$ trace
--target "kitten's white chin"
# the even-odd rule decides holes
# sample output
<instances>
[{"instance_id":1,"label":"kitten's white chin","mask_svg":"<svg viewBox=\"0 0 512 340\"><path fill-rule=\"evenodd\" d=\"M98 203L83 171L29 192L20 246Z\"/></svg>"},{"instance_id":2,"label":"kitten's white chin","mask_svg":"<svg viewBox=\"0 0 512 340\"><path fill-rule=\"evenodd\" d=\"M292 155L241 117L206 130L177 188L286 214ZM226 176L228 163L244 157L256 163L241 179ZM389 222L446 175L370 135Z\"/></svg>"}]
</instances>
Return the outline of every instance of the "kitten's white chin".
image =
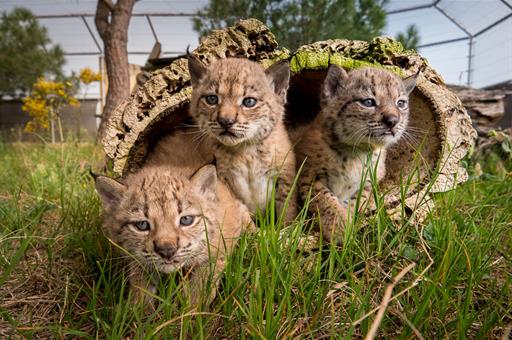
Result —
<instances>
[{"instance_id":1,"label":"kitten's white chin","mask_svg":"<svg viewBox=\"0 0 512 340\"><path fill-rule=\"evenodd\" d=\"M182 267L183 265L179 263L169 263L165 264L160 264L157 266L157 270L162 273L168 274L176 271Z\"/></svg>"},{"instance_id":2,"label":"kitten's white chin","mask_svg":"<svg viewBox=\"0 0 512 340\"><path fill-rule=\"evenodd\" d=\"M402 135L402 132L397 132L393 135L394 134L384 134L380 136L373 139L373 142L376 146L381 147L386 147L398 142Z\"/></svg>"},{"instance_id":3,"label":"kitten's white chin","mask_svg":"<svg viewBox=\"0 0 512 340\"><path fill-rule=\"evenodd\" d=\"M228 135L217 135L216 137L219 142L224 145L229 146L235 146L243 142L244 139L242 138L232 136Z\"/></svg>"},{"instance_id":4,"label":"kitten's white chin","mask_svg":"<svg viewBox=\"0 0 512 340\"><path fill-rule=\"evenodd\" d=\"M231 134L216 134L215 137L220 143L226 146L231 147L238 146L243 144L248 141L255 141L250 133L242 133L244 134L232 132Z\"/></svg>"}]
</instances>

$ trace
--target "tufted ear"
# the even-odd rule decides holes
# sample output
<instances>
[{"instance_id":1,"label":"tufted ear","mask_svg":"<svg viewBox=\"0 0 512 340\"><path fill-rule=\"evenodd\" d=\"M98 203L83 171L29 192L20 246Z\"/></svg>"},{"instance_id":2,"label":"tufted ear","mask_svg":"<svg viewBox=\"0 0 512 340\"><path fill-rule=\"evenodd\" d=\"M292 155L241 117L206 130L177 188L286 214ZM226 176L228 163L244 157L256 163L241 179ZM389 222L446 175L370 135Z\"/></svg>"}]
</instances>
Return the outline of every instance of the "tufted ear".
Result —
<instances>
[{"instance_id":1,"label":"tufted ear","mask_svg":"<svg viewBox=\"0 0 512 340\"><path fill-rule=\"evenodd\" d=\"M205 197L209 199L216 199L216 187L217 181L216 166L209 164L204 166L198 170L191 176L190 180L195 191L200 195Z\"/></svg>"},{"instance_id":2,"label":"tufted ear","mask_svg":"<svg viewBox=\"0 0 512 340\"><path fill-rule=\"evenodd\" d=\"M192 86L197 86L197 85L204 76L205 75L207 70L203 63L196 57L192 55L187 53L188 65L189 72Z\"/></svg>"},{"instance_id":3,"label":"tufted ear","mask_svg":"<svg viewBox=\"0 0 512 340\"><path fill-rule=\"evenodd\" d=\"M102 204L105 210L109 210L115 206L119 204L120 201L126 190L126 187L121 183L111 178L104 176L95 176L95 186L98 193L102 202Z\"/></svg>"},{"instance_id":4,"label":"tufted ear","mask_svg":"<svg viewBox=\"0 0 512 340\"><path fill-rule=\"evenodd\" d=\"M408 95L413 91L416 85L417 79L419 78L420 70L419 70L413 75L409 76L402 80L405 87L406 91Z\"/></svg>"},{"instance_id":5,"label":"tufted ear","mask_svg":"<svg viewBox=\"0 0 512 340\"><path fill-rule=\"evenodd\" d=\"M347 72L342 68L334 64L331 64L328 69L326 77L323 83L321 97L321 102L325 102L330 100L338 94L342 89L344 84L348 78Z\"/></svg>"},{"instance_id":6,"label":"tufted ear","mask_svg":"<svg viewBox=\"0 0 512 340\"><path fill-rule=\"evenodd\" d=\"M281 61L283 62L278 62L274 64L265 70L265 72L273 87L275 93L286 102L286 95L289 84L290 76L290 70L288 61Z\"/></svg>"}]
</instances>

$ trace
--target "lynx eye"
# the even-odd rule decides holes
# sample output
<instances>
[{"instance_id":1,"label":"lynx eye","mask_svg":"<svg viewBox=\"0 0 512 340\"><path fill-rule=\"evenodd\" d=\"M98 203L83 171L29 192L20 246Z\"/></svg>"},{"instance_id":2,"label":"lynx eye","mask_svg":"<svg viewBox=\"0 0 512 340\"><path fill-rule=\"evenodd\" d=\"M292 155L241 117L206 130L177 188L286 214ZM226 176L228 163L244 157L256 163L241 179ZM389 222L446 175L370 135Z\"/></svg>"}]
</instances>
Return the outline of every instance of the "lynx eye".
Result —
<instances>
[{"instance_id":1,"label":"lynx eye","mask_svg":"<svg viewBox=\"0 0 512 340\"><path fill-rule=\"evenodd\" d=\"M247 97L243 99L242 104L246 107L250 108L255 106L257 101L255 98L251 97Z\"/></svg>"},{"instance_id":2,"label":"lynx eye","mask_svg":"<svg viewBox=\"0 0 512 340\"><path fill-rule=\"evenodd\" d=\"M396 105L397 105L398 108L403 109L407 107L407 102L404 100L398 100Z\"/></svg>"},{"instance_id":3,"label":"lynx eye","mask_svg":"<svg viewBox=\"0 0 512 340\"><path fill-rule=\"evenodd\" d=\"M138 221L134 223L133 223L138 230L143 231L149 231L150 229L150 225L148 221L144 220L140 221Z\"/></svg>"},{"instance_id":4,"label":"lynx eye","mask_svg":"<svg viewBox=\"0 0 512 340\"><path fill-rule=\"evenodd\" d=\"M368 107L376 107L376 101L374 99L370 98L368 98L360 100L360 102L363 106Z\"/></svg>"},{"instance_id":5,"label":"lynx eye","mask_svg":"<svg viewBox=\"0 0 512 340\"><path fill-rule=\"evenodd\" d=\"M194 222L195 218L195 216L189 215L185 215L180 218L180 225L183 226L189 226Z\"/></svg>"},{"instance_id":6,"label":"lynx eye","mask_svg":"<svg viewBox=\"0 0 512 340\"><path fill-rule=\"evenodd\" d=\"M210 95L206 96L206 102L210 105L216 105L218 102L218 96L214 95Z\"/></svg>"}]
</instances>

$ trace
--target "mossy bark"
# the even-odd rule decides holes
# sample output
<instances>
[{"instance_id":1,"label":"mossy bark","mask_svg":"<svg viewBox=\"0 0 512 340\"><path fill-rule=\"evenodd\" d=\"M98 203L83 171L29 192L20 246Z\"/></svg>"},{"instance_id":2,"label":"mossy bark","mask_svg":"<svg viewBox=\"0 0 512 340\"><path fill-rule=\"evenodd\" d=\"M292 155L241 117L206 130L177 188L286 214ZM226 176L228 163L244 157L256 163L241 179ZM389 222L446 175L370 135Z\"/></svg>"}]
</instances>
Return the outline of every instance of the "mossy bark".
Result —
<instances>
[{"instance_id":1,"label":"mossy bark","mask_svg":"<svg viewBox=\"0 0 512 340\"><path fill-rule=\"evenodd\" d=\"M206 38L193 53L208 64L212 59L230 57L244 57L261 63L266 67L280 60L289 60L292 72L288 100L286 123L290 130L314 118L319 109L318 94L329 64L334 63L349 69L365 66L382 67L404 77L421 70L421 75L411 99L411 138L403 140L391 148L387 161L388 174L383 186L389 191L385 199L390 209L404 209L399 203L403 200L408 211L420 216L431 206L429 192L447 191L468 178L460 162L472 145L476 135L469 117L457 96L446 87L440 75L428 65L427 61L414 51L405 49L397 42L385 37L378 37L369 42L344 40L329 40L302 46L293 55L287 50L278 48L274 35L260 22L254 19L241 21L232 27L216 31ZM108 123L103 144L107 155L113 163L113 169L119 176L136 169L142 164L148 152L159 138L171 132L179 124L187 121L191 89L186 59L178 59L168 66L153 72L151 78L114 111ZM405 175L415 174L404 198L398 189L398 184Z\"/></svg>"}]
</instances>

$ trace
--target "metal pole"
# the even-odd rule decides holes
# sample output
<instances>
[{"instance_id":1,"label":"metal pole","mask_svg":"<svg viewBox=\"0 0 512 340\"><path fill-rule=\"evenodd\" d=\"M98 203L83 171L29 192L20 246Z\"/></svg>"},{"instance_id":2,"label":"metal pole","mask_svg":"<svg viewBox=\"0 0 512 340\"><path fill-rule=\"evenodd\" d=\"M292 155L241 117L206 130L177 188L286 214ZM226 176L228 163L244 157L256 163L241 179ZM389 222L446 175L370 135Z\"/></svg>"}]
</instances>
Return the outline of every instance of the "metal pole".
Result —
<instances>
[{"instance_id":1,"label":"metal pole","mask_svg":"<svg viewBox=\"0 0 512 340\"><path fill-rule=\"evenodd\" d=\"M469 31L460 24L451 16L436 4L434 4L433 7L434 7L443 15L448 19L462 31L468 36L471 37L472 35Z\"/></svg>"},{"instance_id":2,"label":"metal pole","mask_svg":"<svg viewBox=\"0 0 512 340\"><path fill-rule=\"evenodd\" d=\"M498 25L512 17L512 13L511 13L506 16L496 21L492 24L484 28L472 36L477 37L482 34L493 28Z\"/></svg>"},{"instance_id":3,"label":"metal pole","mask_svg":"<svg viewBox=\"0 0 512 340\"><path fill-rule=\"evenodd\" d=\"M99 55L99 71L101 76L100 85L99 83L100 89L100 111L102 115L105 101L104 94L105 87L104 89L105 82L105 78L104 80L105 74L103 58L103 55ZM99 126L98 124L97 129Z\"/></svg>"},{"instance_id":4,"label":"metal pole","mask_svg":"<svg viewBox=\"0 0 512 340\"><path fill-rule=\"evenodd\" d=\"M155 30L151 20L149 16L146 16L146 18L150 27L152 33L156 42L159 42L158 37Z\"/></svg>"},{"instance_id":5,"label":"metal pole","mask_svg":"<svg viewBox=\"0 0 512 340\"><path fill-rule=\"evenodd\" d=\"M429 4L416 6L408 7L400 9L388 11L386 11L386 15L395 14L407 12L418 10L431 8L437 5L441 0L435 0Z\"/></svg>"},{"instance_id":6,"label":"metal pole","mask_svg":"<svg viewBox=\"0 0 512 340\"><path fill-rule=\"evenodd\" d=\"M437 3L432 6L435 8L443 15L455 25L462 31L466 34L469 39L469 53L468 58L467 81L467 86L471 86L472 80L472 71L473 45L474 37L472 33L468 31L468 30L459 23L450 15L441 8L439 7Z\"/></svg>"},{"instance_id":7,"label":"metal pole","mask_svg":"<svg viewBox=\"0 0 512 340\"><path fill-rule=\"evenodd\" d=\"M421 48L436 46L446 44L462 41L468 40L470 38L468 37L463 37L461 38L457 38L448 40L440 41L432 43L424 44L417 46L418 49Z\"/></svg>"},{"instance_id":8,"label":"metal pole","mask_svg":"<svg viewBox=\"0 0 512 340\"><path fill-rule=\"evenodd\" d=\"M84 16L81 17L81 18L87 29L95 44L98 49L99 52L102 53L102 49L101 46L94 35L92 30L90 26L86 20Z\"/></svg>"},{"instance_id":9,"label":"metal pole","mask_svg":"<svg viewBox=\"0 0 512 340\"><path fill-rule=\"evenodd\" d=\"M502 3L510 9L512 10L512 5L508 3L506 2L508 1L502 0L501 1Z\"/></svg>"},{"instance_id":10,"label":"metal pole","mask_svg":"<svg viewBox=\"0 0 512 340\"><path fill-rule=\"evenodd\" d=\"M99 52L64 52L65 57L66 56L99 56L103 54ZM147 51L131 51L133 52L128 52L128 55L147 55L151 53ZM161 53L164 54L185 54L185 51L165 51Z\"/></svg>"},{"instance_id":11,"label":"metal pole","mask_svg":"<svg viewBox=\"0 0 512 340\"><path fill-rule=\"evenodd\" d=\"M132 14L132 17L143 17L147 16L156 17L194 17L198 15L197 13L187 13L179 12L175 13L155 12L150 12L146 13L136 13ZM71 13L69 14L61 14L39 15L34 16L38 19L49 19L62 18L83 17L81 16L88 17L93 17L96 15L93 13Z\"/></svg>"},{"instance_id":12,"label":"metal pole","mask_svg":"<svg viewBox=\"0 0 512 340\"><path fill-rule=\"evenodd\" d=\"M472 72L473 46L473 39L472 35L469 39L469 46L468 65L467 86L471 86L472 82Z\"/></svg>"},{"instance_id":13,"label":"metal pole","mask_svg":"<svg viewBox=\"0 0 512 340\"><path fill-rule=\"evenodd\" d=\"M417 10L426 9L430 8L434 6L434 4L426 4L428 5L423 5L411 7L400 9L388 11L386 13L387 15L403 13Z\"/></svg>"}]
</instances>

